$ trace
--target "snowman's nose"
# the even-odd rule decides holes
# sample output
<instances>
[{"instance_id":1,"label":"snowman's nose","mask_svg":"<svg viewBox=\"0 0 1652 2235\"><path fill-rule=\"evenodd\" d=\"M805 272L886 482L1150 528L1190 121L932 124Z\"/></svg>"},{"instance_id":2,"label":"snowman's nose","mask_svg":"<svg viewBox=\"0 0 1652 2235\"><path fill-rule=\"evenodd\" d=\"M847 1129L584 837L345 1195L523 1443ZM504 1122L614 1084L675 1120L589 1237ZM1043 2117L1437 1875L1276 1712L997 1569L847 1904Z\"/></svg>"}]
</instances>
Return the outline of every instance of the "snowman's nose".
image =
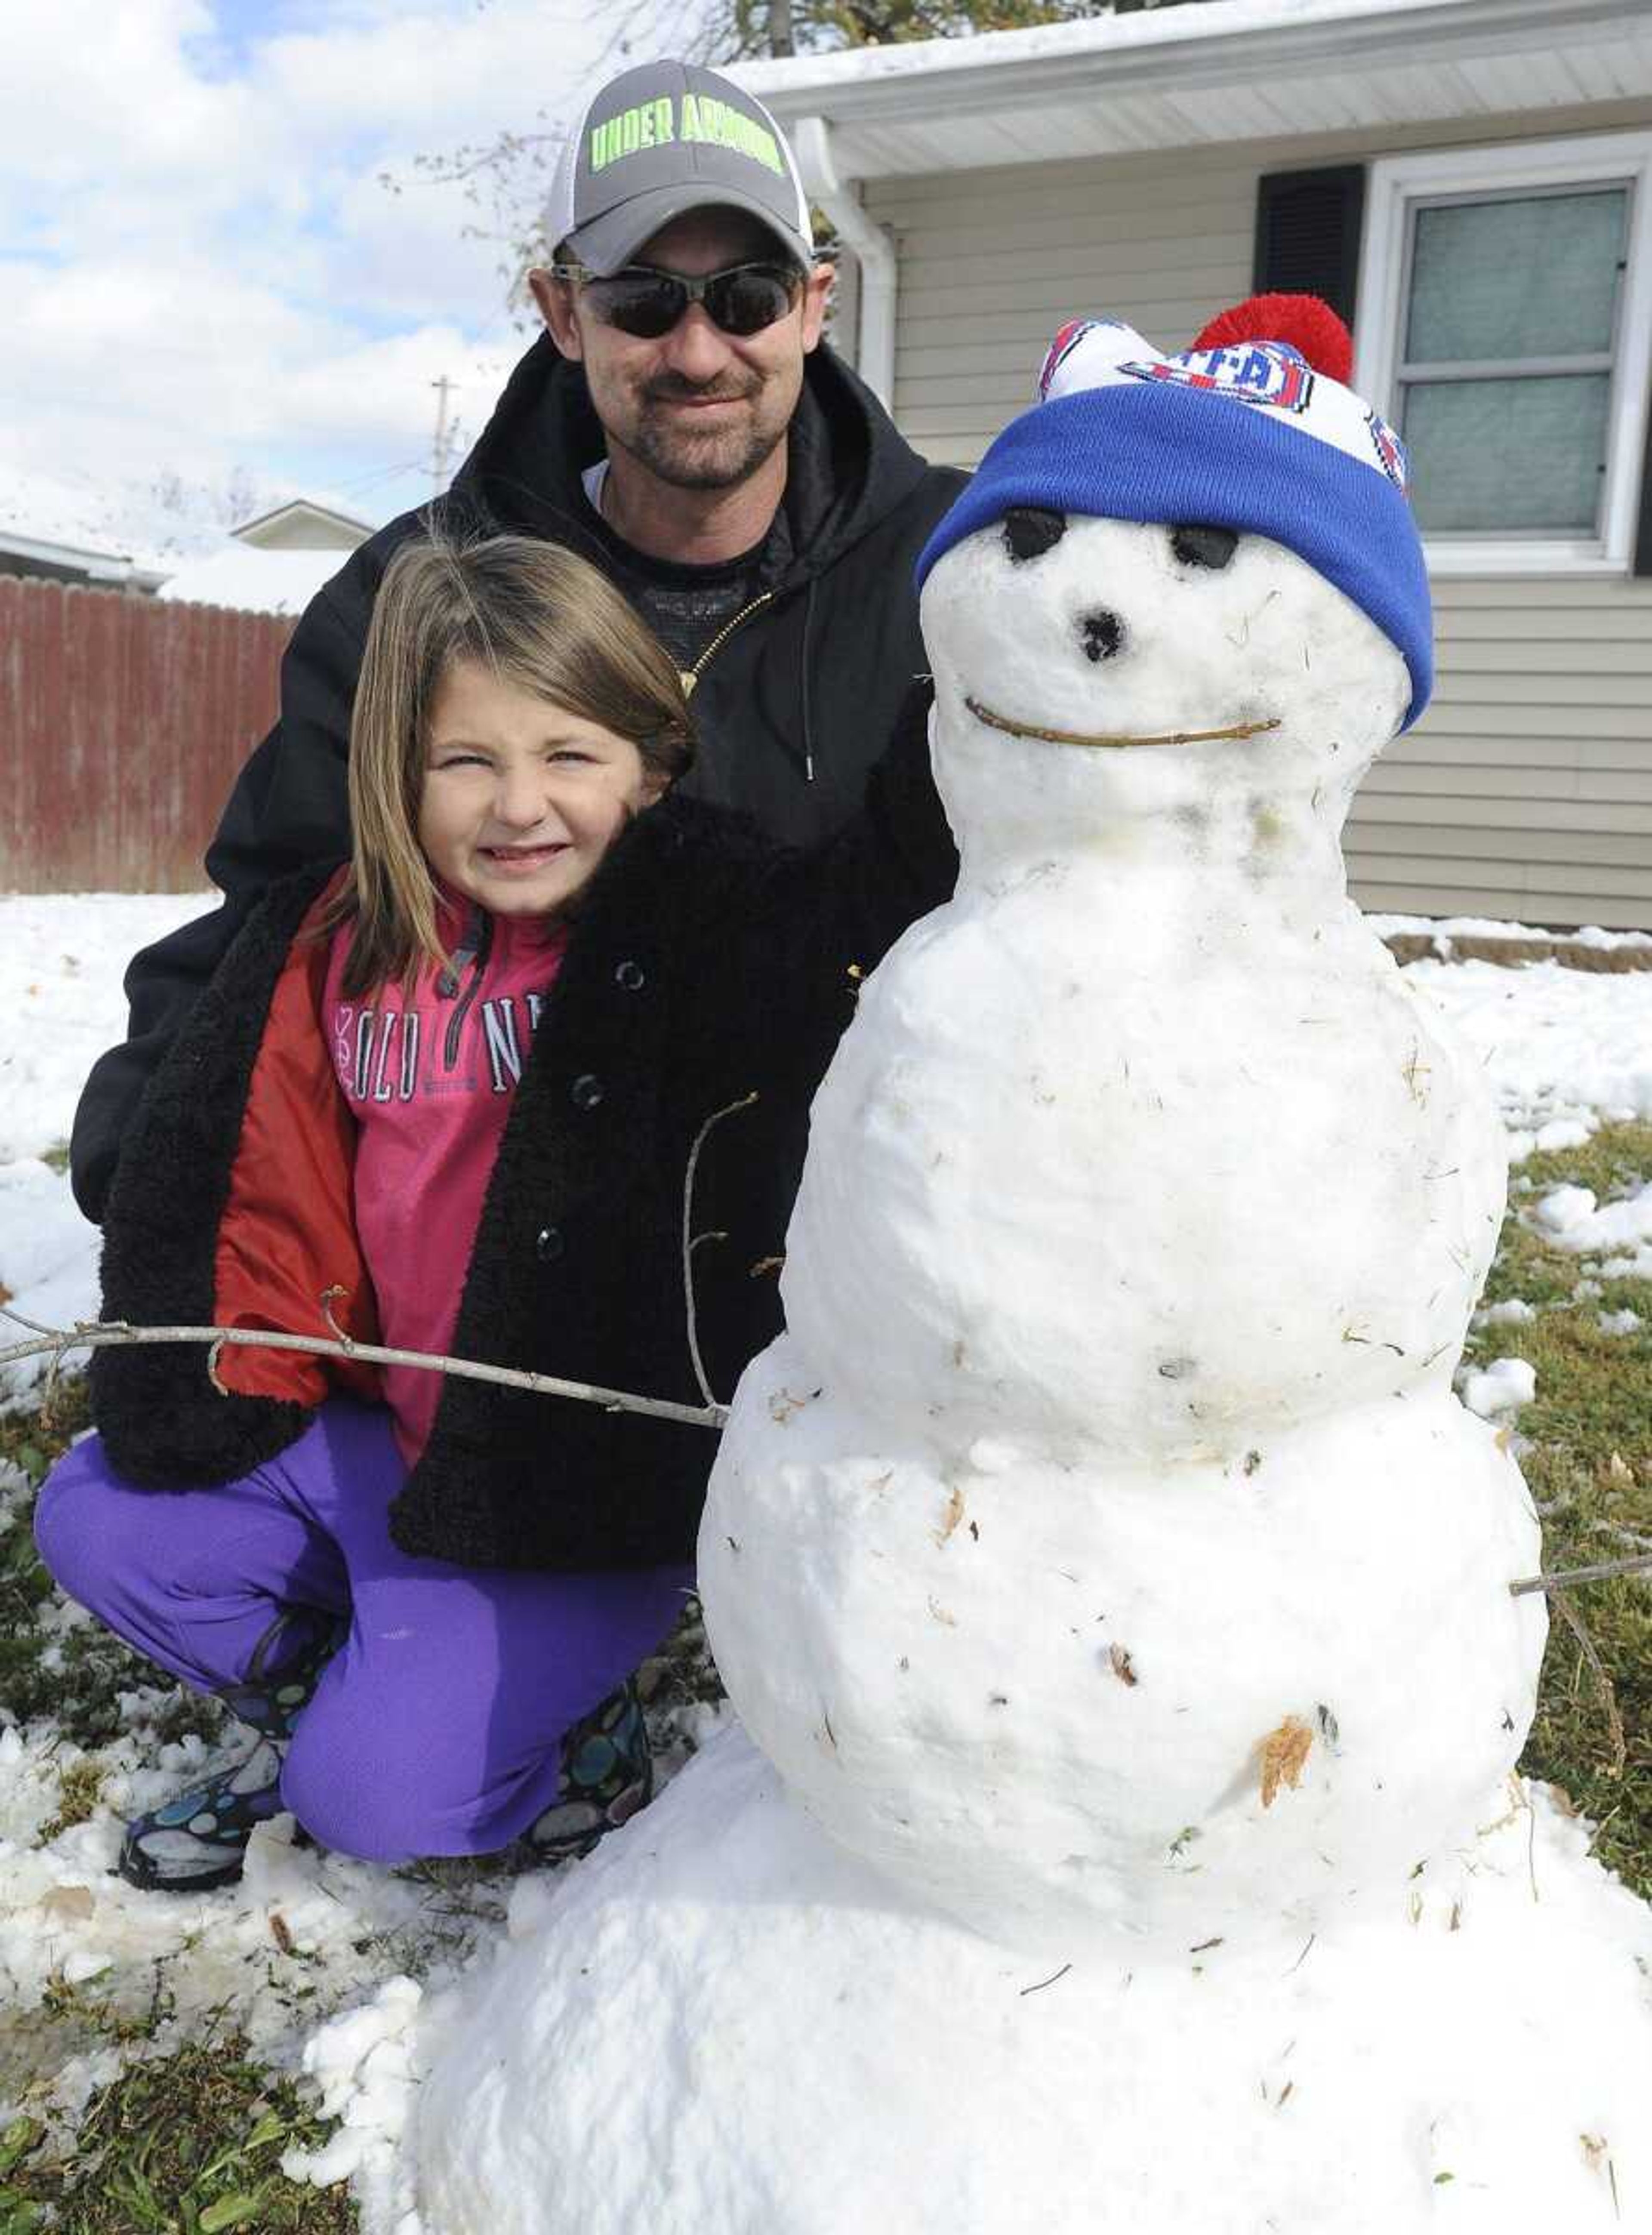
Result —
<instances>
[{"instance_id":1,"label":"snowman's nose","mask_svg":"<svg viewBox=\"0 0 1652 2235\"><path fill-rule=\"evenodd\" d=\"M1093 608L1078 616L1078 626L1081 643L1086 658L1094 664L1116 657L1124 647L1126 633L1124 623L1117 613L1106 608Z\"/></svg>"}]
</instances>

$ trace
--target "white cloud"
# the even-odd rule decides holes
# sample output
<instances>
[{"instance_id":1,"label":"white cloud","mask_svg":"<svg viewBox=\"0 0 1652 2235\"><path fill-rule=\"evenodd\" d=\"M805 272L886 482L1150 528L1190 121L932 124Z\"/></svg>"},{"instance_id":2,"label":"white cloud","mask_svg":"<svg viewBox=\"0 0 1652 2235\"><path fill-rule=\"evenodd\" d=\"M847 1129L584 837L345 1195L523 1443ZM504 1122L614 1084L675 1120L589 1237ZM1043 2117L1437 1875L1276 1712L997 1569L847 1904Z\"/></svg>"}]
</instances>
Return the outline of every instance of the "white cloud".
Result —
<instances>
[{"instance_id":1,"label":"white cloud","mask_svg":"<svg viewBox=\"0 0 1652 2235\"><path fill-rule=\"evenodd\" d=\"M524 338L505 314L495 243L463 237L475 209L414 168L414 157L544 128L543 112L566 108L603 43L601 24L540 0L13 0L0 79L0 311L7 335L7 412L0 427L0 467L123 482L170 468L187 479L217 482L234 466L292 486L349 485L429 450L438 374L460 381L458 411L474 435ZM418 473L358 500L364 510L393 509L427 493Z\"/></svg>"}]
</instances>

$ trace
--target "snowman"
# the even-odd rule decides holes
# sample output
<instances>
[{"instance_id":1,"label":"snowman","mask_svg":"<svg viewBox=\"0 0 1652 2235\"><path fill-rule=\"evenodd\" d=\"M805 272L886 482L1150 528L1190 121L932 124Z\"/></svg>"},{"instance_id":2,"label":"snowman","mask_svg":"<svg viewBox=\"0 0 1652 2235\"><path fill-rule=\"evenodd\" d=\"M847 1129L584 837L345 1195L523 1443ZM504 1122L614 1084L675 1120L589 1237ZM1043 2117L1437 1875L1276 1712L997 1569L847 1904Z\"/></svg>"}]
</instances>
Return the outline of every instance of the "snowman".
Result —
<instances>
[{"instance_id":1,"label":"snowman","mask_svg":"<svg viewBox=\"0 0 1652 2235\"><path fill-rule=\"evenodd\" d=\"M431 2235L580 2226L599 2235L816 2235L1389 2231L1652 2225L1652 1934L1647 1916L1512 1773L1533 1711L1544 1614L1507 1584L1539 1566L1537 1518L1505 1442L1458 1405L1451 1378L1497 1236L1507 1173L1485 1087L1347 900L1339 834L1359 778L1431 688L1429 597L1396 437L1347 386L1347 337L1321 305L1264 297L1166 357L1121 324L1075 321L1046 356L1039 402L1001 436L920 560L935 776L960 849L955 899L908 932L871 979L819 1097L783 1277L788 1331L743 1377L714 1474L699 1548L707 1629L741 1722L548 1907L433 2070L419 2154ZM613 2096L639 2043L648 2062L623 2117Z\"/></svg>"}]
</instances>

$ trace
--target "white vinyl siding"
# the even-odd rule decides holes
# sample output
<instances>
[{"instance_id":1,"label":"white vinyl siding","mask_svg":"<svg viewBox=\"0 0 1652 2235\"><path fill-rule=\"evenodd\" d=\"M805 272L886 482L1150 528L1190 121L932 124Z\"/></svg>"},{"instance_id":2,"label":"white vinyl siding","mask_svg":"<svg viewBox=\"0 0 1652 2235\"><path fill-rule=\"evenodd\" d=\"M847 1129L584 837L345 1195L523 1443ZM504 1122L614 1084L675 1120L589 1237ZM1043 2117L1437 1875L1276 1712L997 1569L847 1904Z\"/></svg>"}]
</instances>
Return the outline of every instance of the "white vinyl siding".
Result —
<instances>
[{"instance_id":1,"label":"white vinyl siding","mask_svg":"<svg viewBox=\"0 0 1652 2235\"><path fill-rule=\"evenodd\" d=\"M1538 923L1652 929L1652 581L1582 574L1436 580L1439 677L1435 703L1415 731L1390 747L1356 800L1346 844L1354 896L1371 909L1512 917ZM973 465L995 432L1029 403L1044 346L1064 318L1091 313L1125 318L1162 349L1185 347L1208 317L1249 292L1259 176L1451 143L1449 129L1420 128L1385 136L1341 134L1219 148L1035 164L868 183L868 213L893 233L901 252L895 416L914 447L935 461ZM1647 104L1616 103L1601 112L1545 111L1542 135L1652 124ZM1515 117L1460 136L1480 141L1524 137L1531 124Z\"/></svg>"},{"instance_id":2,"label":"white vinyl siding","mask_svg":"<svg viewBox=\"0 0 1652 2235\"><path fill-rule=\"evenodd\" d=\"M1354 896L1367 908L1436 914L1468 914L1564 926L1597 922L1616 928L1652 928L1652 580L1540 578L1435 581L1438 690L1423 721L1389 747L1360 788L1345 844Z\"/></svg>"}]
</instances>

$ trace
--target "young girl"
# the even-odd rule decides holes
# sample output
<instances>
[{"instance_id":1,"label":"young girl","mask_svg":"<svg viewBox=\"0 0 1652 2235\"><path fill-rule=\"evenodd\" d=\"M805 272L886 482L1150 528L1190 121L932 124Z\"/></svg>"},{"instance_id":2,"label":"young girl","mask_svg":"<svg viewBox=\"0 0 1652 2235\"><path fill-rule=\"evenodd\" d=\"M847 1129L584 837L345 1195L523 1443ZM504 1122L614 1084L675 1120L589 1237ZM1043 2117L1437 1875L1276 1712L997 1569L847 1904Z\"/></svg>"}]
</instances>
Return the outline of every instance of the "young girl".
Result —
<instances>
[{"instance_id":1,"label":"young girl","mask_svg":"<svg viewBox=\"0 0 1652 2235\"><path fill-rule=\"evenodd\" d=\"M855 973L950 890L955 864L914 708L851 826L812 855L782 854L742 820L670 789L693 752L678 673L617 591L584 561L548 544L499 537L468 547L405 546L386 571L367 641L351 736L351 863L277 885L243 930L153 1084L124 1151L105 1220L104 1316L319 1334L501 1363L697 1405L683 1273L684 1176L707 1119L694 1188L696 1328L707 1376L721 1396L780 1324L775 1275L804 1146L808 1104L852 1007ZM687 1585L714 1436L706 1429L433 1373L266 1349L174 1345L100 1350L90 1372L97 1430L62 1459L42 1492L36 1526L43 1557L62 1588L184 1683L220 1695L257 1737L243 1761L129 1826L119 1867L137 1884L196 1891L237 1877L252 1828L285 1807L322 1844L375 1860L490 1852L525 1835L546 1855L583 1851L652 1791L646 1736L628 1674L669 1627Z\"/></svg>"}]
</instances>

